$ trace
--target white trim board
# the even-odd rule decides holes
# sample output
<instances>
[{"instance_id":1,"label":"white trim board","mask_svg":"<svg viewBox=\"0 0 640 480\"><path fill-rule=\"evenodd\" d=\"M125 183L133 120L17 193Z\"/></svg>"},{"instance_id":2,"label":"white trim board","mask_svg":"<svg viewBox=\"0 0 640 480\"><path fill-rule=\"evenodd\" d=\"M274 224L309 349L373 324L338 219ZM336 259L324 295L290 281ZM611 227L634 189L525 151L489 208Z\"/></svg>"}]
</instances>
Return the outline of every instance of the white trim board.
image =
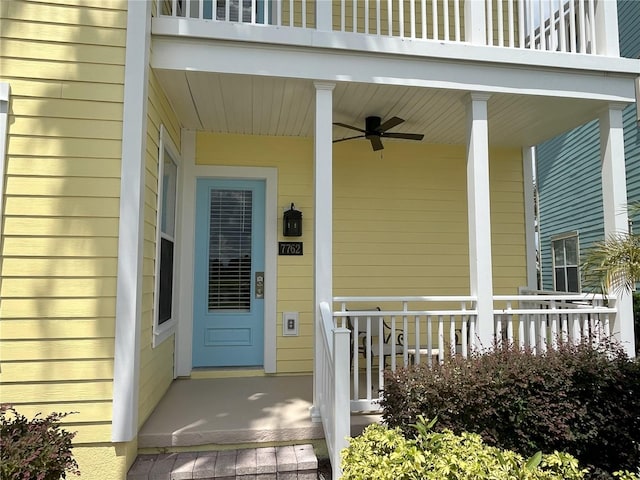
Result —
<instances>
[{"instance_id":1,"label":"white trim board","mask_svg":"<svg viewBox=\"0 0 640 480\"><path fill-rule=\"evenodd\" d=\"M190 376L192 369L193 301L195 226L195 194L197 178L263 179L266 183L265 216L265 282L264 311L265 319L264 342L264 373L276 373L276 342L277 242L277 169L265 167L242 167L195 165L195 132L190 131L183 134L183 159L181 212L180 216L182 221L178 256L180 260L179 287L179 319L177 328L176 359L176 376Z\"/></svg>"},{"instance_id":2,"label":"white trim board","mask_svg":"<svg viewBox=\"0 0 640 480\"><path fill-rule=\"evenodd\" d=\"M547 68L528 65L514 65L451 59L408 56L394 56L382 53L343 51L233 42L206 41L190 38L154 37L151 63L154 69L181 70L294 78L333 82L355 82L496 93L558 97L632 103L635 99L634 82L636 72L617 73L604 70L586 70L562 68Z\"/></svg>"},{"instance_id":3,"label":"white trim board","mask_svg":"<svg viewBox=\"0 0 640 480\"><path fill-rule=\"evenodd\" d=\"M147 104L151 11L151 2L128 2L123 116L121 179L116 312L113 393L112 442L129 442L137 436L138 424L138 412L141 316L142 304L142 276L144 221L144 181L146 144Z\"/></svg>"},{"instance_id":4,"label":"white trim board","mask_svg":"<svg viewBox=\"0 0 640 480\"><path fill-rule=\"evenodd\" d=\"M2 247L4 235L4 222L3 218L4 206L5 183L6 163L6 156L8 132L9 105L11 92L10 89L10 84L6 82L0 82L0 248Z\"/></svg>"}]
</instances>

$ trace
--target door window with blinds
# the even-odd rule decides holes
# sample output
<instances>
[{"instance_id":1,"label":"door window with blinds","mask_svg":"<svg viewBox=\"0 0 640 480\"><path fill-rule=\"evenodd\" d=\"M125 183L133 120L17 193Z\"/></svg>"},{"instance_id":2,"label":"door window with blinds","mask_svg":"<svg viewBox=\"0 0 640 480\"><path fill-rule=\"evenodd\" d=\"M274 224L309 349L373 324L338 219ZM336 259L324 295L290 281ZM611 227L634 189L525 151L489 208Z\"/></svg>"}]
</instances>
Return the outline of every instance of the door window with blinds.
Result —
<instances>
[{"instance_id":1,"label":"door window with blinds","mask_svg":"<svg viewBox=\"0 0 640 480\"><path fill-rule=\"evenodd\" d=\"M576 232L552 239L553 261L553 268L554 290L565 292L580 292L578 236Z\"/></svg>"},{"instance_id":2,"label":"door window with blinds","mask_svg":"<svg viewBox=\"0 0 640 480\"><path fill-rule=\"evenodd\" d=\"M251 190L210 190L209 256L208 277L208 311L218 310L249 311L251 302L252 240L253 195Z\"/></svg>"}]
</instances>

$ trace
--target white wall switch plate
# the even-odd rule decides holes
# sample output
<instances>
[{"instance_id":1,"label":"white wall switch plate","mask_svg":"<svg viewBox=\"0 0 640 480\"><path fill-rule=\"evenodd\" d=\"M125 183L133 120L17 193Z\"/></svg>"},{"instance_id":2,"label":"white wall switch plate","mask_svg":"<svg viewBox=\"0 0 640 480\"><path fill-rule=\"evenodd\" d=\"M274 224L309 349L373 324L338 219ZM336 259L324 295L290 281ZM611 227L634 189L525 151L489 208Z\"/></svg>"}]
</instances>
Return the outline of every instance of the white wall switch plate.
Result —
<instances>
[{"instance_id":1,"label":"white wall switch plate","mask_svg":"<svg viewBox=\"0 0 640 480\"><path fill-rule=\"evenodd\" d=\"M282 316L283 320L283 336L299 336L299 317L298 312L283 312Z\"/></svg>"}]
</instances>

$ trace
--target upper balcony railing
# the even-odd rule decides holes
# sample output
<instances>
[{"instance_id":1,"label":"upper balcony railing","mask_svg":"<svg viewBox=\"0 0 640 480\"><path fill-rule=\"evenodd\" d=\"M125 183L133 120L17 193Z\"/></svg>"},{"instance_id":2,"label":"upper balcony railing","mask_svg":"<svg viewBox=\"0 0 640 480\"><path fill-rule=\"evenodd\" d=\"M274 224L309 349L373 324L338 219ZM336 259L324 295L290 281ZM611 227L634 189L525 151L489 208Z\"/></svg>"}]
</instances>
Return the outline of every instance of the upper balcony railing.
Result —
<instances>
[{"instance_id":1,"label":"upper balcony railing","mask_svg":"<svg viewBox=\"0 0 640 480\"><path fill-rule=\"evenodd\" d=\"M219 24L246 24L264 27L306 29L420 41L461 42L479 45L546 51L618 56L616 2L607 0L343 0L159 0L157 16L210 22L212 30Z\"/></svg>"}]
</instances>

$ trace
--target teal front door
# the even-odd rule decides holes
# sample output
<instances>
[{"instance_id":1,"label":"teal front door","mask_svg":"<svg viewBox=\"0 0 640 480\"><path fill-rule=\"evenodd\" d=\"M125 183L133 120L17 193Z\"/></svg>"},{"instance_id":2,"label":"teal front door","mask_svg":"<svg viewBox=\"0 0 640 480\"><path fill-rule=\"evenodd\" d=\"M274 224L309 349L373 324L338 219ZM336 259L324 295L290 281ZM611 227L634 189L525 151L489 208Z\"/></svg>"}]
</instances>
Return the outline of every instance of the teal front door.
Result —
<instances>
[{"instance_id":1,"label":"teal front door","mask_svg":"<svg viewBox=\"0 0 640 480\"><path fill-rule=\"evenodd\" d=\"M197 180L196 191L196 214L194 274L193 367L262 366L264 359L264 279L265 183L261 180L235 180L202 178Z\"/></svg>"}]
</instances>

